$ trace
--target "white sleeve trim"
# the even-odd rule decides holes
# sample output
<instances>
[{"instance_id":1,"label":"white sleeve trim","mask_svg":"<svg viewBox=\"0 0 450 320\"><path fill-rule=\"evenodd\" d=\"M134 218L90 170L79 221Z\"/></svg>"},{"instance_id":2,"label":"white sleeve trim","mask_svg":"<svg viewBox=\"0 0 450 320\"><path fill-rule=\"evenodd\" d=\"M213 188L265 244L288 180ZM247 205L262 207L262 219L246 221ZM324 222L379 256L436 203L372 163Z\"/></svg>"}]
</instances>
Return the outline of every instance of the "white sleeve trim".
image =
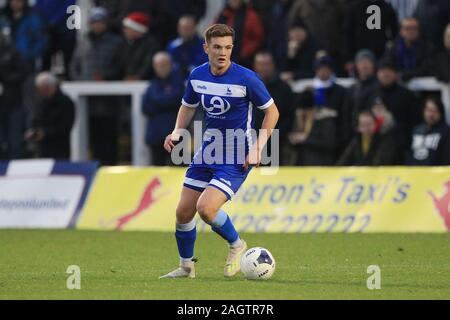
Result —
<instances>
[{"instance_id":1,"label":"white sleeve trim","mask_svg":"<svg viewBox=\"0 0 450 320\"><path fill-rule=\"evenodd\" d=\"M193 104L191 104L187 103L183 98L182 101L182 105L183 105L190 108L194 108L198 107L199 103Z\"/></svg>"},{"instance_id":2,"label":"white sleeve trim","mask_svg":"<svg viewBox=\"0 0 450 320\"><path fill-rule=\"evenodd\" d=\"M261 106L256 107L261 110L262 110L266 109L274 103L274 101L272 97L268 102Z\"/></svg>"}]
</instances>

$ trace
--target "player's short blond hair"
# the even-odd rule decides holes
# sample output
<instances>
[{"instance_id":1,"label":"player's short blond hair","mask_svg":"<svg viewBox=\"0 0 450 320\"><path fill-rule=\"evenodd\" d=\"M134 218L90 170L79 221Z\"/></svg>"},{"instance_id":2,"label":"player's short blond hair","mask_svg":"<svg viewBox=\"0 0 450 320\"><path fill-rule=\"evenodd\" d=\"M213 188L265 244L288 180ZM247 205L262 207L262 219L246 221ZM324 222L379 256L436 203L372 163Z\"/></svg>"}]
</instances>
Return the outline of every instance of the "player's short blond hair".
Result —
<instances>
[{"instance_id":1,"label":"player's short blond hair","mask_svg":"<svg viewBox=\"0 0 450 320\"><path fill-rule=\"evenodd\" d=\"M215 24L207 28L204 34L205 41L206 43L210 43L211 38L221 37L225 37L230 36L234 39L235 34L234 29L224 24Z\"/></svg>"}]
</instances>

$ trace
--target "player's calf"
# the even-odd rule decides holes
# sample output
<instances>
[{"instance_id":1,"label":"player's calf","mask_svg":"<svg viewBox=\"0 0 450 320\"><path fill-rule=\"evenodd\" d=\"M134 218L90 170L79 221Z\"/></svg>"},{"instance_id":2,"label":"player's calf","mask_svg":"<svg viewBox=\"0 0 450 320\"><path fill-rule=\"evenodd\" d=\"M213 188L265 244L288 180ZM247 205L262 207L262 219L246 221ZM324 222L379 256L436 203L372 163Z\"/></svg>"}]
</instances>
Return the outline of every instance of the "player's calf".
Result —
<instances>
[{"instance_id":1,"label":"player's calf","mask_svg":"<svg viewBox=\"0 0 450 320\"><path fill-rule=\"evenodd\" d=\"M227 241L230 247L228 256L225 264L224 273L225 277L230 277L236 275L240 270L240 258L244 253L247 248L245 241L241 240L231 220L224 210L221 209L216 213L215 218L208 222L211 226L212 230L218 234Z\"/></svg>"}]
</instances>

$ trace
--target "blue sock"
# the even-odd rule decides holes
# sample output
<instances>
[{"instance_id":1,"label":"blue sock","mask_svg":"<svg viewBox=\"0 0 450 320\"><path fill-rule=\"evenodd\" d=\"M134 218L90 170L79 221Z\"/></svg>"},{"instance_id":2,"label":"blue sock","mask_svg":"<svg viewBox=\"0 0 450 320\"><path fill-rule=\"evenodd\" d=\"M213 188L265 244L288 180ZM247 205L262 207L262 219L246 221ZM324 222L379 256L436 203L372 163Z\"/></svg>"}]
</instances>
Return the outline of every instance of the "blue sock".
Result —
<instances>
[{"instance_id":1,"label":"blue sock","mask_svg":"<svg viewBox=\"0 0 450 320\"><path fill-rule=\"evenodd\" d=\"M194 220L186 224L176 224L176 231L175 233L178 249L179 254L181 261L189 261L193 259L194 253L194 246L196 238L196 224Z\"/></svg>"},{"instance_id":2,"label":"blue sock","mask_svg":"<svg viewBox=\"0 0 450 320\"><path fill-rule=\"evenodd\" d=\"M213 221L210 222L213 231L220 235L223 238L231 245L235 244L239 240L239 236L226 212L220 209L217 214Z\"/></svg>"}]
</instances>

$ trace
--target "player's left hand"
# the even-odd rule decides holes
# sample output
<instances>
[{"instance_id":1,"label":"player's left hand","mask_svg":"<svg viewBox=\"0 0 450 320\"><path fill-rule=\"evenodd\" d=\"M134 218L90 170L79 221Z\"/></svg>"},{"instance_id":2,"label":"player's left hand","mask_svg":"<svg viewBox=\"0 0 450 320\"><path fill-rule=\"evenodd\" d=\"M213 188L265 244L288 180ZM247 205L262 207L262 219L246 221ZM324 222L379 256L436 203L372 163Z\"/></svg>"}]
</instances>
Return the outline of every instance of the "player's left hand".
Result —
<instances>
[{"instance_id":1,"label":"player's left hand","mask_svg":"<svg viewBox=\"0 0 450 320\"><path fill-rule=\"evenodd\" d=\"M259 148L252 148L246 158L245 162L243 166L243 167L246 172L249 168L251 166L259 167L260 166L261 158L261 154L260 150L257 149Z\"/></svg>"}]
</instances>

